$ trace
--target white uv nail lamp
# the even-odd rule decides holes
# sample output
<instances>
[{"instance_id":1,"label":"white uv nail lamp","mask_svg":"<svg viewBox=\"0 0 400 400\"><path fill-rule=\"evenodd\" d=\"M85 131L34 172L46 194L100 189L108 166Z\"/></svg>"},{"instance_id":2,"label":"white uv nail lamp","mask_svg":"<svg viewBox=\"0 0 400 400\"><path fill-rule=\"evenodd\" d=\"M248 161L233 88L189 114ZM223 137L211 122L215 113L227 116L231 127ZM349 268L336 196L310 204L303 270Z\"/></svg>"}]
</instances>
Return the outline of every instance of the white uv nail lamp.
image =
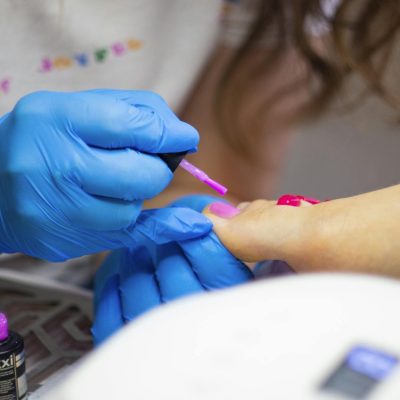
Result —
<instances>
[{"instance_id":1,"label":"white uv nail lamp","mask_svg":"<svg viewBox=\"0 0 400 400\"><path fill-rule=\"evenodd\" d=\"M44 399L71 400L107 399L220 400L257 400L354 399L383 400L400 399L400 281L374 277L336 274L319 274L278 278L247 285L231 290L188 298L157 309L127 326L102 347L89 356Z\"/></svg>"}]
</instances>

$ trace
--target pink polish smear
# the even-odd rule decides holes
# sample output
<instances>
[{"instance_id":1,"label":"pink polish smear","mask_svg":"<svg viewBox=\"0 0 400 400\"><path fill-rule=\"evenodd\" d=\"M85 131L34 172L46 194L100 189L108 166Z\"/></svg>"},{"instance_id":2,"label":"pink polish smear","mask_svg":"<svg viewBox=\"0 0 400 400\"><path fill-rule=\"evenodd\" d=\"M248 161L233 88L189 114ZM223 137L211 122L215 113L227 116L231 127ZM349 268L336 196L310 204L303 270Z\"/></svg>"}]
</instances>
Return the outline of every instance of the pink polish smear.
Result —
<instances>
[{"instance_id":1,"label":"pink polish smear","mask_svg":"<svg viewBox=\"0 0 400 400\"><path fill-rule=\"evenodd\" d=\"M203 171L196 167L185 159L184 159L180 162L179 166L186 170L188 172L197 179L201 181L210 187L217 192L222 195L224 195L227 193L228 189L224 186L216 181L212 179Z\"/></svg>"}]
</instances>

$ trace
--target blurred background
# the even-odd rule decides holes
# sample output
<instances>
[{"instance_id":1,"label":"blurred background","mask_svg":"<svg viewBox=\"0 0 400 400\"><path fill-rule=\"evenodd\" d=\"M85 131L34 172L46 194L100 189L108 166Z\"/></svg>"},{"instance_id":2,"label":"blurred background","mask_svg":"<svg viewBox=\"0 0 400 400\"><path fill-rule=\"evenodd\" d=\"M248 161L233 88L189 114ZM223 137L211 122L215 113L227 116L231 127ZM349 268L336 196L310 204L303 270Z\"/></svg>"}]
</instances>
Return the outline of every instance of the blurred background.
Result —
<instances>
[{"instance_id":1,"label":"blurred background","mask_svg":"<svg viewBox=\"0 0 400 400\"><path fill-rule=\"evenodd\" d=\"M301 128L291 141L283 168L282 178L276 192L276 196L283 193L299 193L323 199L348 196L400 183L400 125L395 113L379 99L369 95L361 105L354 109L344 105L335 105L337 109L325 115L317 121ZM388 72L387 87L393 87L397 93L400 86L399 71L392 67ZM354 79L349 82L346 92L349 97L360 90L362 84L358 80ZM396 61L400 62L400 56L397 52Z\"/></svg>"}]
</instances>

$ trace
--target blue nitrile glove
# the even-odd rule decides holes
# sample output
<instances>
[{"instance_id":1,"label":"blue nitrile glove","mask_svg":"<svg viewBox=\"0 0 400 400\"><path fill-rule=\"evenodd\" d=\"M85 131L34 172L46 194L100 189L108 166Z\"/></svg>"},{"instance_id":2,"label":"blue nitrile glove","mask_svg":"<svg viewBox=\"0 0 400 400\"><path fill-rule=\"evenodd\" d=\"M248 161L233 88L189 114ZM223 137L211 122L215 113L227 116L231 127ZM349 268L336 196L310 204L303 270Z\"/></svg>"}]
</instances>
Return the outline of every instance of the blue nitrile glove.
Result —
<instances>
[{"instance_id":1,"label":"blue nitrile glove","mask_svg":"<svg viewBox=\"0 0 400 400\"><path fill-rule=\"evenodd\" d=\"M217 289L230 287L251 280L253 276L249 269L226 250L214 233L210 231L202 232L195 236L191 227L192 222L206 217L187 208L172 208L158 209L159 220L154 222L152 215L147 219L146 224L156 225L163 224L163 232L157 236L148 235L131 248L114 251L100 268L95 280L95 322L92 330L95 343L99 344L124 324L160 304L169 302L186 295ZM191 203L197 207L203 202L207 203L215 201L211 196L191 196L176 202L181 205ZM168 222L175 220L170 216L180 216L184 210L192 216L186 227ZM211 201L206 202L206 197Z\"/></svg>"},{"instance_id":2,"label":"blue nitrile glove","mask_svg":"<svg viewBox=\"0 0 400 400\"><path fill-rule=\"evenodd\" d=\"M38 92L25 96L18 102L13 111L0 119L0 252L19 252L54 261L58 261L104 250L131 246L135 221L141 209L142 201L154 197L168 185L173 175L165 163L158 157L147 153L167 153L191 150L197 146L198 134L194 128L178 119L159 96L151 92L139 91L97 90L71 93Z\"/></svg>"}]
</instances>

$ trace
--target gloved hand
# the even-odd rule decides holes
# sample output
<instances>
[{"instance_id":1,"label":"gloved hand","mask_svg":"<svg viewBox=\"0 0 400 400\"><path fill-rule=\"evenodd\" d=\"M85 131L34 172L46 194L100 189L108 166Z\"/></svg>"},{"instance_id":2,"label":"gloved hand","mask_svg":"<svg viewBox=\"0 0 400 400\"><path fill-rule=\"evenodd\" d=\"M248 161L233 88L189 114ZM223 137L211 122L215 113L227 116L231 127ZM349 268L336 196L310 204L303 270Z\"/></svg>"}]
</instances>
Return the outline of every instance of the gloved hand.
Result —
<instances>
[{"instance_id":1,"label":"gloved hand","mask_svg":"<svg viewBox=\"0 0 400 400\"><path fill-rule=\"evenodd\" d=\"M151 92L134 91L98 90L72 93L38 92L25 96L18 102L13 111L0 119L0 252L19 252L53 261L58 261L87 254L131 245L135 221L141 209L142 201L154 197L168 185L173 175L167 166L155 153L187 151L197 147L198 135L195 129L178 119L159 96Z\"/></svg>"},{"instance_id":2,"label":"gloved hand","mask_svg":"<svg viewBox=\"0 0 400 400\"><path fill-rule=\"evenodd\" d=\"M211 230L195 236L192 226L193 221L204 218L203 215L187 208L167 208L158 210L158 222L151 215L144 224L163 227L157 230L158 234L141 237L133 248L114 251L100 268L95 281L95 322L92 330L95 343L99 344L127 322L132 320L141 314L159 305L187 295L217 289L230 287L251 280L253 276L251 271L241 262L229 253ZM189 196L175 203L182 205L191 205L199 209L216 200L210 196ZM174 220L178 216L182 220L181 214L185 211L192 218L186 220L188 226L175 225Z\"/></svg>"}]
</instances>

